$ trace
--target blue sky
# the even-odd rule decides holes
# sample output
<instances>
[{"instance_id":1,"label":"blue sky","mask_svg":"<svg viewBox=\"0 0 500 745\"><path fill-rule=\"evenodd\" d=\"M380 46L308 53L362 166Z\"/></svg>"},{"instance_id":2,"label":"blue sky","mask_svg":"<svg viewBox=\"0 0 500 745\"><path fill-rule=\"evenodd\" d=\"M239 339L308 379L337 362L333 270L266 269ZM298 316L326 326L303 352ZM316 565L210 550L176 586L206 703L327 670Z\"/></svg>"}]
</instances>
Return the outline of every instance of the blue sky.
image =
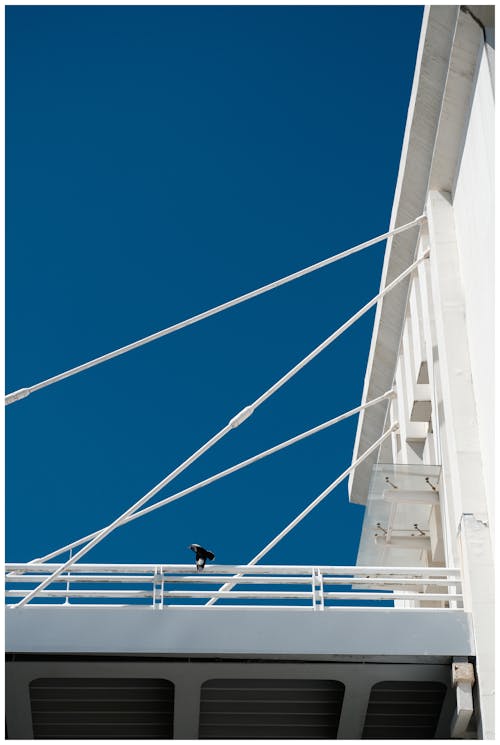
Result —
<instances>
[{"instance_id":1,"label":"blue sky","mask_svg":"<svg viewBox=\"0 0 500 745\"><path fill-rule=\"evenodd\" d=\"M8 6L6 14L6 391L35 383L388 230L422 17L421 6L188 7ZM8 561L28 561L111 522L308 353L378 291L384 243L289 285L35 394L6 408L6 553ZM95 562L184 563L193 559L187 545L195 541L213 550L219 563L246 563L350 464L356 427L356 417L116 531L84 559ZM374 319L373 310L161 494L161 498L359 404ZM364 508L349 504L346 481L266 557L266 563L354 564Z\"/></svg>"}]
</instances>

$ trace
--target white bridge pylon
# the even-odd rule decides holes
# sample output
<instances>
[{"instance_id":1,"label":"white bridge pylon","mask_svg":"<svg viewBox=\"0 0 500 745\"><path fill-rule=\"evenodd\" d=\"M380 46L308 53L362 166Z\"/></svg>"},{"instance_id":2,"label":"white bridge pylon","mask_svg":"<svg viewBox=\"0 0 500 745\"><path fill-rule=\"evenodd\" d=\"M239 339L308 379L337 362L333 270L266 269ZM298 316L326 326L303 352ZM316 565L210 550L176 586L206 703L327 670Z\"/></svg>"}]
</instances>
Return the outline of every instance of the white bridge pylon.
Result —
<instances>
[{"instance_id":1,"label":"white bridge pylon","mask_svg":"<svg viewBox=\"0 0 500 745\"><path fill-rule=\"evenodd\" d=\"M128 521L142 506L219 441L253 414L257 408L275 393L386 295L415 270L418 265L428 258L430 252L426 251L421 257L412 264L356 313L262 394L254 402L237 413L225 426L142 497L106 527L97 532L89 542L24 597L15 607L21 607L28 603L58 577L119 526ZM255 563L272 548L294 527L356 467L398 427L396 423L353 464L321 494L251 561ZM257 290L211 311L215 313L240 302L305 274L340 258L339 254L333 257ZM104 357L44 382L29 389L23 389L7 396L6 404L27 396L32 391L68 376L111 357ZM422 223L425 217L421 217L378 238L344 252L345 256L382 239L411 228ZM189 318L183 325L196 322ZM202 313L197 320L208 316ZM141 339L136 345L147 342ZM124 351L117 350L112 356ZM151 342L154 337L146 337ZM382 397L388 398L389 392ZM22 391L29 391L21 396ZM134 347L130 345L125 351ZM210 310L206 314L213 314Z\"/></svg>"}]
</instances>

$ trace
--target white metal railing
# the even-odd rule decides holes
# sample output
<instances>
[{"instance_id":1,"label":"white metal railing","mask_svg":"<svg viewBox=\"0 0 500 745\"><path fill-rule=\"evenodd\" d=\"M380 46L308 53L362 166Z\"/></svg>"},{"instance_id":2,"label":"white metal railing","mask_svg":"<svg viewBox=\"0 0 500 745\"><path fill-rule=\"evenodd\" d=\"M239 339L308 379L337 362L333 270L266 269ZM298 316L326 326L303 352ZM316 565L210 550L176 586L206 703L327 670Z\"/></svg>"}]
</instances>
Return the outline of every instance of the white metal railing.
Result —
<instances>
[{"instance_id":1,"label":"white metal railing","mask_svg":"<svg viewBox=\"0 0 500 745\"><path fill-rule=\"evenodd\" d=\"M233 605L249 605L255 601L265 607L264 601L273 601L280 606L304 606L316 611L330 608L339 603L343 605L404 600L407 607L461 608L462 604L460 570L456 568L432 567L397 567L245 565L238 566L220 565L207 566L202 573L197 573L193 565L109 564L76 564L71 567L71 575L65 573L55 578L49 587L40 592L39 599L53 601L59 598L65 606L91 600L108 605L110 601L125 600L128 605L147 604L159 609L184 602L195 608L200 606L192 601L226 600L226 604L217 607L227 608L227 600L237 601ZM31 585L36 585L52 574L62 564L50 563L8 563L6 567L6 600L25 597L31 590ZM234 586L245 586L252 589L224 590L213 586L226 583L234 578Z\"/></svg>"}]
</instances>

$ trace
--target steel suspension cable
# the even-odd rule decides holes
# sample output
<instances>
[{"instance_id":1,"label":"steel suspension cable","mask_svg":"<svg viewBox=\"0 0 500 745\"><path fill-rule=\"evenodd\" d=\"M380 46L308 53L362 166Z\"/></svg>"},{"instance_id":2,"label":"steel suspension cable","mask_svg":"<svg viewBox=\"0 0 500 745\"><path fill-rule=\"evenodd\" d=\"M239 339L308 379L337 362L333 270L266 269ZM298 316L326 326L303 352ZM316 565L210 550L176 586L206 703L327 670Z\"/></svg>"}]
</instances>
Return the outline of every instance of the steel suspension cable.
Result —
<instances>
[{"instance_id":1,"label":"steel suspension cable","mask_svg":"<svg viewBox=\"0 0 500 745\"><path fill-rule=\"evenodd\" d=\"M252 566L256 564L273 548L321 502L367 457L385 441L393 431L399 429L399 424L395 423L369 448L353 463L295 518L273 539L251 560L248 562L247 566ZM238 582L228 582L219 588L219 592L229 592ZM219 598L213 597L205 605L213 605ZM243 575L239 574L234 576L235 580Z\"/></svg>"},{"instance_id":2,"label":"steel suspension cable","mask_svg":"<svg viewBox=\"0 0 500 745\"><path fill-rule=\"evenodd\" d=\"M281 450L294 444L370 407L395 396L395 392L391 390L363 405L357 407L323 423L292 438L278 444L229 468L217 473L206 479L182 490L150 506L130 515L124 520L125 524L141 517L219 480ZM28 564L36 564L43 563L61 554L71 550L88 541L99 534L102 528L90 534L60 548L42 557L31 560Z\"/></svg>"},{"instance_id":3,"label":"steel suspension cable","mask_svg":"<svg viewBox=\"0 0 500 745\"><path fill-rule=\"evenodd\" d=\"M27 603L69 567L77 561L104 538L122 524L129 515L135 512L160 491L178 475L232 430L237 427L253 414L255 410L293 377L380 300L395 287L421 263L428 258L430 251L428 250L370 301L347 321L328 337L251 404L243 409L236 415L217 433L200 448L109 525L101 531L92 540L69 559L20 601L15 607L21 607Z\"/></svg>"},{"instance_id":4,"label":"steel suspension cable","mask_svg":"<svg viewBox=\"0 0 500 745\"><path fill-rule=\"evenodd\" d=\"M6 395L5 400L5 406L25 398L36 391L91 368L186 327L274 289L333 263L393 236L406 231L422 223L427 218L423 215L409 223L349 249L261 287L187 319L138 340L120 348L37 383L31 386L23 388Z\"/></svg>"}]
</instances>

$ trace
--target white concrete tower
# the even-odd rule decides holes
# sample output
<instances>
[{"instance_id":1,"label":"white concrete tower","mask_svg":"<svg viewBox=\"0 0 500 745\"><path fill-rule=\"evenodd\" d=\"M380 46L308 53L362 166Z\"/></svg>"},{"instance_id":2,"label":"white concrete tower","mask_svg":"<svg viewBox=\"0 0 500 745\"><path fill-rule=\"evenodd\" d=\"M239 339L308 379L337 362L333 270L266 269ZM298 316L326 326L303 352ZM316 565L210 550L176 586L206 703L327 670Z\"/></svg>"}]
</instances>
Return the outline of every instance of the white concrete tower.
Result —
<instances>
[{"instance_id":1,"label":"white concrete tower","mask_svg":"<svg viewBox=\"0 0 500 745\"><path fill-rule=\"evenodd\" d=\"M494 736L493 703L494 680L493 621L494 589L493 561L494 501L494 430L493 426L494 330L494 6L430 6L425 13L391 223L394 227L425 210L427 225L388 240L383 272L382 287L429 248L430 255L403 287L384 298L377 311L363 396L366 401L394 384L398 395L385 410L370 408L360 414L353 459L391 422L399 421L399 431L350 475L350 501L367 504L357 564L455 566L462 570L465 611L471 612L476 649L473 711L479 737L490 739ZM463 736L473 708L470 694L455 722L455 736ZM457 696L469 688L467 682L457 681Z\"/></svg>"}]
</instances>

